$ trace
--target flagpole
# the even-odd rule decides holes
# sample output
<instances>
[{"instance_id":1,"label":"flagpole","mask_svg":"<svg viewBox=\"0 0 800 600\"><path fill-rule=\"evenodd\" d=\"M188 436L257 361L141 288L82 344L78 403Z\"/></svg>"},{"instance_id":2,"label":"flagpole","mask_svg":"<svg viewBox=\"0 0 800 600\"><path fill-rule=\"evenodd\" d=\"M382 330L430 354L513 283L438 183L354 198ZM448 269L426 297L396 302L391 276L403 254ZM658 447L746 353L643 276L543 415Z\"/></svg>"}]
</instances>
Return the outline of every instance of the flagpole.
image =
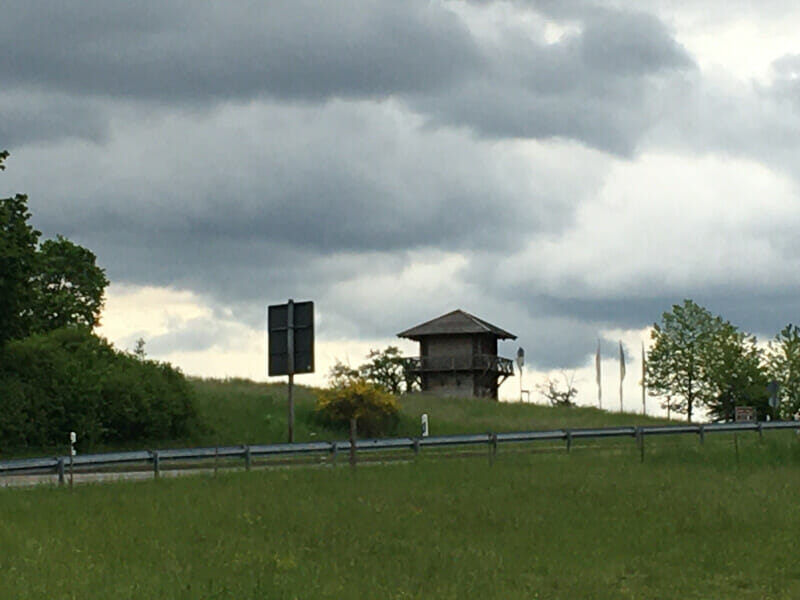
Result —
<instances>
[{"instance_id":1,"label":"flagpole","mask_svg":"<svg viewBox=\"0 0 800 600\"><path fill-rule=\"evenodd\" d=\"M619 343L620 361L620 383L619 387L620 409L620 413L624 412L623 411L623 383L626 373L624 353L622 342L621 339Z\"/></svg>"},{"instance_id":2,"label":"flagpole","mask_svg":"<svg viewBox=\"0 0 800 600\"><path fill-rule=\"evenodd\" d=\"M597 347L595 360L596 364L596 379L598 390L598 406L602 411L602 397L601 374L601 367L600 344L599 338L597 342Z\"/></svg>"}]
</instances>

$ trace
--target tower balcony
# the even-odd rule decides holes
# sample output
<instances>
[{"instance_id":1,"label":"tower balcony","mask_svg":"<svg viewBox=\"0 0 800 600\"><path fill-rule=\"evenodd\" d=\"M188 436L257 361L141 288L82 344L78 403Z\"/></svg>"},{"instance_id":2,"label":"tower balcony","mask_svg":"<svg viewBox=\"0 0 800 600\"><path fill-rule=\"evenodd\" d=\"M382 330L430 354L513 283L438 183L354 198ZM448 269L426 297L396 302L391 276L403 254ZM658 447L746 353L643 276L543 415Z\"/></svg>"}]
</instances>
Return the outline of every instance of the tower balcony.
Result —
<instances>
[{"instance_id":1,"label":"tower balcony","mask_svg":"<svg viewBox=\"0 0 800 600\"><path fill-rule=\"evenodd\" d=\"M404 368L408 374L417 374L438 372L479 371L486 374L493 373L504 377L513 376L513 360L506 358L488 354L477 354L473 355L427 356L411 357L404 359Z\"/></svg>"}]
</instances>

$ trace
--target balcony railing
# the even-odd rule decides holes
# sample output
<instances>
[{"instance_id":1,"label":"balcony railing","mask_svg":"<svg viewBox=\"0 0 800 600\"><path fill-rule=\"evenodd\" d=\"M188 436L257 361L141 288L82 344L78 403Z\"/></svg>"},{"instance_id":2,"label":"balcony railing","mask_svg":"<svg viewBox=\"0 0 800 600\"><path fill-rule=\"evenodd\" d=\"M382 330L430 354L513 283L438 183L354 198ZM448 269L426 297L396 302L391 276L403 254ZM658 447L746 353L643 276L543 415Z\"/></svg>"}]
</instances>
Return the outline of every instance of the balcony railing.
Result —
<instances>
[{"instance_id":1,"label":"balcony railing","mask_svg":"<svg viewBox=\"0 0 800 600\"><path fill-rule=\"evenodd\" d=\"M513 361L507 358L486 354L475 354L477 355L433 356L410 357L405 359L404 364L406 371L413 373L455 371L477 371L492 372L507 376L513 376Z\"/></svg>"}]
</instances>

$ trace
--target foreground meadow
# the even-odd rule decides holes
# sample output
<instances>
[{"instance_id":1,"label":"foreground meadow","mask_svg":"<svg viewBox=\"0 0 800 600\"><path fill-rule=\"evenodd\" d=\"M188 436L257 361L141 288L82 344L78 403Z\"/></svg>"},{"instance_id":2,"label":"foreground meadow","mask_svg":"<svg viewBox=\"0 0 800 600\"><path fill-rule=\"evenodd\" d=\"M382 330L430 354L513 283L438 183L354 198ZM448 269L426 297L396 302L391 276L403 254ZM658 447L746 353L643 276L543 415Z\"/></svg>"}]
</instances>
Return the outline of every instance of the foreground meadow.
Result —
<instances>
[{"instance_id":1,"label":"foreground meadow","mask_svg":"<svg viewBox=\"0 0 800 600\"><path fill-rule=\"evenodd\" d=\"M756 435L738 437L738 461L732 436L709 438L704 446L660 440L649 443L643 464L633 442L603 448L574 446L572 453L500 450L492 462L487 455L464 458L422 457L409 463L265 470L157 481L54 488L0 490L0 598L527 598L800 598L800 565L794 559L800 527L800 447L794 435L774 434L759 442Z\"/></svg>"}]
</instances>

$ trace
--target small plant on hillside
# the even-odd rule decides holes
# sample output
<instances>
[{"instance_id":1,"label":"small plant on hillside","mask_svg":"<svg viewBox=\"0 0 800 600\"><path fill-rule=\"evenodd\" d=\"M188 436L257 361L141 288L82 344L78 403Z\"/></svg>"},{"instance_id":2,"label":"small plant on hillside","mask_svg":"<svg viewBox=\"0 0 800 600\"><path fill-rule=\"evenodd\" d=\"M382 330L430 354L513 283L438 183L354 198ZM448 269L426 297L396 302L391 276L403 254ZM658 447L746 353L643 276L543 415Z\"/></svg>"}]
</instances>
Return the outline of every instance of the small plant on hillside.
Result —
<instances>
[{"instance_id":1,"label":"small plant on hillside","mask_svg":"<svg viewBox=\"0 0 800 600\"><path fill-rule=\"evenodd\" d=\"M357 429L360 435L375 437L390 433L397 427L399 407L395 397L381 387L357 376L319 392L314 414L322 424L343 427L348 427L351 419L356 419Z\"/></svg>"},{"instance_id":2,"label":"small plant on hillside","mask_svg":"<svg viewBox=\"0 0 800 600\"><path fill-rule=\"evenodd\" d=\"M578 393L577 389L574 385L575 374L569 376L565 373L561 373L564 380L564 388L561 387L560 383L552 378L547 377L543 383L537 385L537 388L542 396L546 398L552 406L574 406L574 400Z\"/></svg>"}]
</instances>

